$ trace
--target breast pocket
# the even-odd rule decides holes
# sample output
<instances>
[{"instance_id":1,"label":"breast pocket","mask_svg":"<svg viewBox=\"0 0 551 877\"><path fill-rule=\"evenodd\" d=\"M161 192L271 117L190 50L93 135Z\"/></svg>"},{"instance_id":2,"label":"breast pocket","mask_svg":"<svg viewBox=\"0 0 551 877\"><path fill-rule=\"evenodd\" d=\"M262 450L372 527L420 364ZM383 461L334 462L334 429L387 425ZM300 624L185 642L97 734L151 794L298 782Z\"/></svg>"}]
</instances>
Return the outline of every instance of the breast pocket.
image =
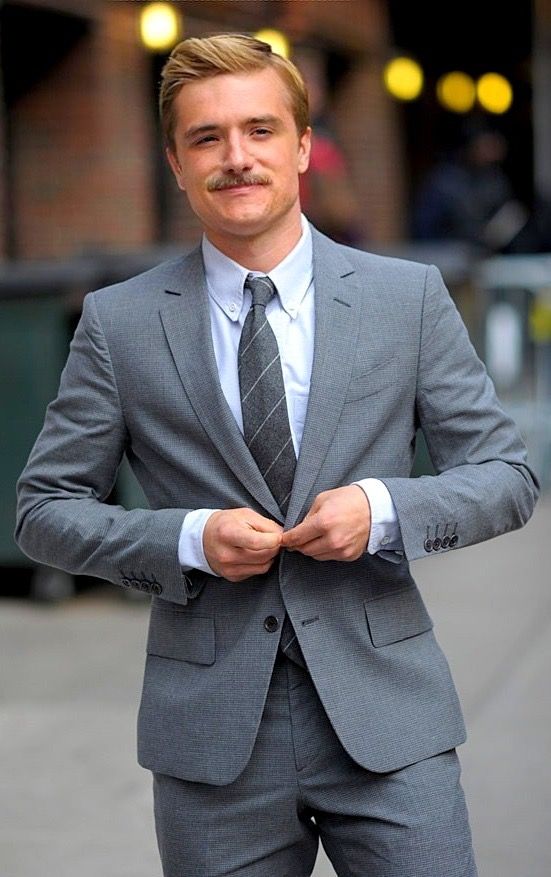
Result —
<instances>
[{"instance_id":1,"label":"breast pocket","mask_svg":"<svg viewBox=\"0 0 551 877\"><path fill-rule=\"evenodd\" d=\"M211 666L215 661L215 625L213 616L200 615L167 603L166 607L156 604L152 609L147 642L147 653L155 656Z\"/></svg>"},{"instance_id":2,"label":"breast pocket","mask_svg":"<svg viewBox=\"0 0 551 877\"><path fill-rule=\"evenodd\" d=\"M377 648L417 636L432 629L433 623L431 618L427 611L417 587L409 586L402 589L364 601L368 627L372 643Z\"/></svg>"},{"instance_id":3,"label":"breast pocket","mask_svg":"<svg viewBox=\"0 0 551 877\"><path fill-rule=\"evenodd\" d=\"M379 392L384 388L390 386L396 382L398 378L398 371L396 358L392 357L374 366L361 374L353 376L349 384L348 390L344 402L345 404L366 398Z\"/></svg>"}]
</instances>

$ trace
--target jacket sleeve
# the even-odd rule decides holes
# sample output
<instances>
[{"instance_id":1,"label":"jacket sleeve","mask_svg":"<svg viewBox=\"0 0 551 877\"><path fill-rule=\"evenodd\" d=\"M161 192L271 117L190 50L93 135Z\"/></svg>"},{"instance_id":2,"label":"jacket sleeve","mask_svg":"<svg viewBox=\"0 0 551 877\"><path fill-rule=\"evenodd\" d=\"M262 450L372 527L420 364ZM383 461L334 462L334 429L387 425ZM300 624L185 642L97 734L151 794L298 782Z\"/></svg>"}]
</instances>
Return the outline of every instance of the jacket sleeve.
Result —
<instances>
[{"instance_id":1,"label":"jacket sleeve","mask_svg":"<svg viewBox=\"0 0 551 877\"><path fill-rule=\"evenodd\" d=\"M518 429L499 404L493 385L471 344L465 327L437 269L431 265L426 276L417 376L416 401L418 424L422 428L437 475L414 478L389 477L381 479L387 486L397 511L406 558L413 560L438 550L466 546L491 538L523 526L531 515L538 495L538 482L526 462L526 450Z\"/></svg>"},{"instance_id":2,"label":"jacket sleeve","mask_svg":"<svg viewBox=\"0 0 551 877\"><path fill-rule=\"evenodd\" d=\"M18 502L15 538L19 546L31 559L72 573L96 576L126 587L134 587L184 605L194 593L194 582L181 571L178 559L178 538L187 509L126 509L105 502L114 484L125 449L128 437L107 344L98 317L94 294L85 297L82 316L71 344L68 360L62 374L58 396L48 407L44 425L17 485Z\"/></svg>"}]
</instances>

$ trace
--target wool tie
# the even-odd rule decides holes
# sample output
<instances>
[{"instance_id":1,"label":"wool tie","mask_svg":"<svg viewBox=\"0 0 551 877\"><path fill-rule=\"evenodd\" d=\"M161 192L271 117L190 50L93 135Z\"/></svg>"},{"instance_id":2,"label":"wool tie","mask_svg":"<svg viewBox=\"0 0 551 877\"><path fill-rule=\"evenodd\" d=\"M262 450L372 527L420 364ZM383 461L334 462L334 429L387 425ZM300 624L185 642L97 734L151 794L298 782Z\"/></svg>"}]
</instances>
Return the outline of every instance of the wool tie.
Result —
<instances>
[{"instance_id":1,"label":"wool tie","mask_svg":"<svg viewBox=\"0 0 551 877\"><path fill-rule=\"evenodd\" d=\"M270 278L248 275L244 286L252 293L252 303L243 327L238 352L238 366L244 433L245 441L281 511L286 513L292 488L296 462L289 423L279 351L276 338L266 316L266 306L277 291ZM305 668L304 658L291 623L286 613L279 648L294 662Z\"/></svg>"},{"instance_id":2,"label":"wool tie","mask_svg":"<svg viewBox=\"0 0 551 877\"><path fill-rule=\"evenodd\" d=\"M288 416L279 351L276 338L266 316L266 306L276 292L273 282L267 277L254 277L248 274L244 286L252 293L252 303L243 327L238 352L238 366L244 433L245 441L281 511L286 513L292 488L296 462Z\"/></svg>"}]
</instances>

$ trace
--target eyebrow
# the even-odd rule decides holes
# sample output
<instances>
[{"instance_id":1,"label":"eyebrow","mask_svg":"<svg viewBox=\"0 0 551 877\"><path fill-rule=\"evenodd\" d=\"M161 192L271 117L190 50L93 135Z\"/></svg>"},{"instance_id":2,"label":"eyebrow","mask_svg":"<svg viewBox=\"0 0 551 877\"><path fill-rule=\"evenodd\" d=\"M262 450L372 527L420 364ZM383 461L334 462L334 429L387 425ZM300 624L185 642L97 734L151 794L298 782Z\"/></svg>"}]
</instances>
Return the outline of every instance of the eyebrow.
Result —
<instances>
[{"instance_id":1,"label":"eyebrow","mask_svg":"<svg viewBox=\"0 0 551 877\"><path fill-rule=\"evenodd\" d=\"M202 125L190 127L184 134L185 140L190 140L197 136L215 132L220 130L221 126L215 123L206 123ZM274 127L280 127L281 123L281 119L277 116L271 115L265 115L263 116L252 117L245 120L244 125L271 125Z\"/></svg>"}]
</instances>

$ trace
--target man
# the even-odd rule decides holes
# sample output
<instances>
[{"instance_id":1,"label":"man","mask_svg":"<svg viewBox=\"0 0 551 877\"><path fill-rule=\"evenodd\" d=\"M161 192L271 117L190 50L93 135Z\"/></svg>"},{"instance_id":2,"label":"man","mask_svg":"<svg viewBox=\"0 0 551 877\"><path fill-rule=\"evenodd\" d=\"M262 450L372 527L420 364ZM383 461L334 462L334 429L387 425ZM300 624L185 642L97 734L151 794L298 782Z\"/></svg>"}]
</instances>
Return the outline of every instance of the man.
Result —
<instances>
[{"instance_id":1,"label":"man","mask_svg":"<svg viewBox=\"0 0 551 877\"><path fill-rule=\"evenodd\" d=\"M156 827L165 877L300 877L311 874L320 837L338 875L384 877L472 877L476 872L455 747L464 740L464 725L447 664L434 638L431 621L407 566L412 559L480 541L521 526L532 513L537 491L518 432L501 410L436 269L348 250L321 236L300 215L297 177L307 169L310 146L306 92L296 69L253 38L225 35L181 42L165 66L160 104L171 168L205 229L201 247L190 255L87 297L57 397L21 479L17 541L29 555L41 561L152 592L152 605L138 734L139 763L153 771ZM130 511L104 504L125 452L147 496L151 508ZM423 427L438 476L409 479L417 425Z\"/></svg>"}]
</instances>

